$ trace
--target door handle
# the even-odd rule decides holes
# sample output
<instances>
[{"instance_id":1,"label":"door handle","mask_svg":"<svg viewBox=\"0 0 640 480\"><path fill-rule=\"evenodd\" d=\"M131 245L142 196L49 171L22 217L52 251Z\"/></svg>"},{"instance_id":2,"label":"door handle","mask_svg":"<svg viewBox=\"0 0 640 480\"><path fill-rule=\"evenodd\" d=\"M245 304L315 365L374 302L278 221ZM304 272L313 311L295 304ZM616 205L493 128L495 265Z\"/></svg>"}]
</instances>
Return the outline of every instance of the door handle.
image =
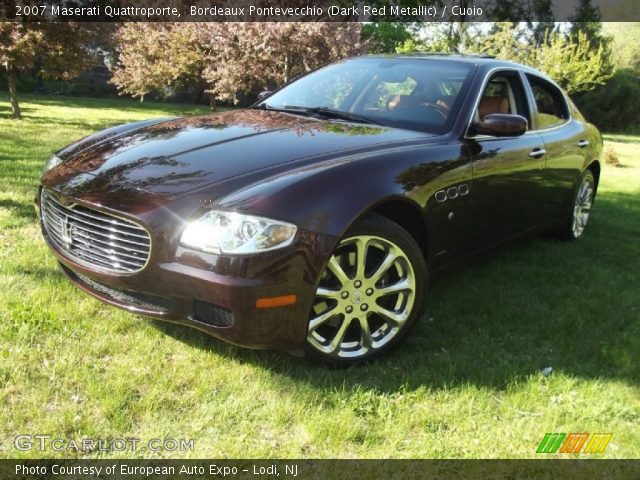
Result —
<instances>
[{"instance_id":1,"label":"door handle","mask_svg":"<svg viewBox=\"0 0 640 480\"><path fill-rule=\"evenodd\" d=\"M537 159L543 157L545 154L546 156L546 150L542 148L536 148L529 153L529 157Z\"/></svg>"},{"instance_id":2,"label":"door handle","mask_svg":"<svg viewBox=\"0 0 640 480\"><path fill-rule=\"evenodd\" d=\"M578 147L583 148L589 145L589 141L584 139L579 141L578 140L577 145Z\"/></svg>"}]
</instances>

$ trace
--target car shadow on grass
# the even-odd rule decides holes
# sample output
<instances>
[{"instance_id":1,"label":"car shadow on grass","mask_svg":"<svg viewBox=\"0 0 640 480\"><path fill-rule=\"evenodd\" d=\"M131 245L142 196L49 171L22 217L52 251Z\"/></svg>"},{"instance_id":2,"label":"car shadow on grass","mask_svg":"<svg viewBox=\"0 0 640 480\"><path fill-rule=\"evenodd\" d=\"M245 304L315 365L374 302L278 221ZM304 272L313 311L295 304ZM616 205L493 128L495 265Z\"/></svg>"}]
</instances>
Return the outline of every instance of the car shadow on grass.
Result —
<instances>
[{"instance_id":1,"label":"car shadow on grass","mask_svg":"<svg viewBox=\"0 0 640 480\"><path fill-rule=\"evenodd\" d=\"M580 378L615 378L640 384L640 367L634 359L640 350L640 288L637 281L640 256L640 196L620 193L608 193L599 199L586 235L577 242L567 243L544 237L508 246L465 267L452 270L435 281L429 293L427 311L402 345L391 353L370 363L346 369L328 368L275 352L252 351L231 346L187 327L156 322L159 329L185 343L264 368L321 390L340 388L368 388L383 392L414 390L421 388L438 389L464 385L502 389L513 383L541 375L546 368Z\"/></svg>"}]
</instances>

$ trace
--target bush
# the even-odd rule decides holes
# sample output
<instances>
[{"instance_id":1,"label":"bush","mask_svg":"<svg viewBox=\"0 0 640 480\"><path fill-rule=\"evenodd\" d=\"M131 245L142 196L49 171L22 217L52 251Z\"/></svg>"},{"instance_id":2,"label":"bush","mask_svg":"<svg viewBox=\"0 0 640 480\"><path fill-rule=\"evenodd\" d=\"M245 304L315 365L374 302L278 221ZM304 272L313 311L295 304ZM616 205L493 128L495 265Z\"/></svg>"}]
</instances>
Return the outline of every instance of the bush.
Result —
<instances>
[{"instance_id":1,"label":"bush","mask_svg":"<svg viewBox=\"0 0 640 480\"><path fill-rule=\"evenodd\" d=\"M618 71L603 85L598 86L593 90L576 95L574 99L575 103L588 120L605 132L640 132L640 78L634 70L624 69Z\"/></svg>"},{"instance_id":2,"label":"bush","mask_svg":"<svg viewBox=\"0 0 640 480\"><path fill-rule=\"evenodd\" d=\"M610 146L609 146L605 148L604 153L604 159L606 164L617 166L620 164L618 156L614 148Z\"/></svg>"}]
</instances>

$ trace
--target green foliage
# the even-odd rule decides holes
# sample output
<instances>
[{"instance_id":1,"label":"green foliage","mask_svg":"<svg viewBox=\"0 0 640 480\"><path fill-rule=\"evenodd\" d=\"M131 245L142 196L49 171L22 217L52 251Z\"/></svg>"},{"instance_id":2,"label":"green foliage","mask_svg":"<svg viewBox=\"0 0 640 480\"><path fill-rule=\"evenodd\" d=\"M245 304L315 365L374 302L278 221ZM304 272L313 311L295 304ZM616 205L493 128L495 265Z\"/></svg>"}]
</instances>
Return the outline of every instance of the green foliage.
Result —
<instances>
[{"instance_id":1,"label":"green foliage","mask_svg":"<svg viewBox=\"0 0 640 480\"><path fill-rule=\"evenodd\" d=\"M545 44L532 52L532 64L551 77L570 94L591 90L598 85L602 85L613 73L613 67L610 62L610 54L607 46L603 41L595 49L584 32L579 32L575 35L569 36L556 32L549 35Z\"/></svg>"},{"instance_id":2,"label":"green foliage","mask_svg":"<svg viewBox=\"0 0 640 480\"><path fill-rule=\"evenodd\" d=\"M394 53L403 45L407 42L414 40L414 36L411 30L404 23L384 22L377 22L375 23L368 23L363 25L361 31L361 38L366 49L370 53Z\"/></svg>"},{"instance_id":3,"label":"green foliage","mask_svg":"<svg viewBox=\"0 0 640 480\"><path fill-rule=\"evenodd\" d=\"M499 22L494 25L491 33L478 39L478 43L471 48L481 53L487 54L498 58L523 63L530 62L531 49L527 48L530 43L527 34L528 30L521 26L514 25L510 22Z\"/></svg>"},{"instance_id":4,"label":"green foliage","mask_svg":"<svg viewBox=\"0 0 640 480\"><path fill-rule=\"evenodd\" d=\"M614 73L610 58L610 51L605 41L601 42L596 48L588 39L586 33L579 31L574 35L569 35L555 31L548 31L542 44L536 48L532 48L531 31L521 26L514 26L507 21L496 25L494 33L483 38L478 46L480 51L500 58L530 65L540 70L553 79L570 94L591 90L597 86L603 84Z\"/></svg>"},{"instance_id":5,"label":"green foliage","mask_svg":"<svg viewBox=\"0 0 640 480\"><path fill-rule=\"evenodd\" d=\"M396 52L401 53L427 52L446 53L456 53L466 51L469 45L475 41L479 34L476 27L468 22L458 21L451 22L433 23L423 24L423 29L415 31L413 36L400 45L396 47Z\"/></svg>"},{"instance_id":6,"label":"green foliage","mask_svg":"<svg viewBox=\"0 0 640 480\"><path fill-rule=\"evenodd\" d=\"M435 49L429 48L432 45L427 45L426 43L415 38L411 38L406 40L401 44L396 47L394 53L405 54L420 52L433 51L440 51Z\"/></svg>"},{"instance_id":7,"label":"green foliage","mask_svg":"<svg viewBox=\"0 0 640 480\"><path fill-rule=\"evenodd\" d=\"M599 9L593 5L591 0L580 0L574 14L571 18L571 34L574 35L581 33L585 34L590 43L596 47L598 46L602 40L601 32L602 28L601 17Z\"/></svg>"},{"instance_id":8,"label":"green foliage","mask_svg":"<svg viewBox=\"0 0 640 480\"><path fill-rule=\"evenodd\" d=\"M617 69L631 69L640 75L640 22L607 22L603 24L603 34L611 38L612 60Z\"/></svg>"},{"instance_id":9,"label":"green foliage","mask_svg":"<svg viewBox=\"0 0 640 480\"><path fill-rule=\"evenodd\" d=\"M640 76L631 69L619 70L603 85L597 87L591 91L575 96L574 101L587 119L605 131L640 132Z\"/></svg>"}]
</instances>

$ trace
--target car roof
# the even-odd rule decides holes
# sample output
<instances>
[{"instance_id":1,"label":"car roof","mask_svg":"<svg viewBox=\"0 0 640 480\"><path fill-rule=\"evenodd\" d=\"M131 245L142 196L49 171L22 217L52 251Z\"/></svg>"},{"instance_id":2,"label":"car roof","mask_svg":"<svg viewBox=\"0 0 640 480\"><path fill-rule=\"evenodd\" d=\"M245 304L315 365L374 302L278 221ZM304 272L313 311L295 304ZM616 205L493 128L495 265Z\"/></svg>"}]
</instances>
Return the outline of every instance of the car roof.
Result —
<instances>
[{"instance_id":1,"label":"car roof","mask_svg":"<svg viewBox=\"0 0 640 480\"><path fill-rule=\"evenodd\" d=\"M445 60L471 64L478 66L493 68L497 67L512 68L516 68L547 78L543 73L529 66L522 64L505 60L501 60L491 56L485 55L459 54L449 54L429 52L418 52L406 54L376 54L356 56L351 58L369 58L392 59L412 59L435 60Z\"/></svg>"}]
</instances>

